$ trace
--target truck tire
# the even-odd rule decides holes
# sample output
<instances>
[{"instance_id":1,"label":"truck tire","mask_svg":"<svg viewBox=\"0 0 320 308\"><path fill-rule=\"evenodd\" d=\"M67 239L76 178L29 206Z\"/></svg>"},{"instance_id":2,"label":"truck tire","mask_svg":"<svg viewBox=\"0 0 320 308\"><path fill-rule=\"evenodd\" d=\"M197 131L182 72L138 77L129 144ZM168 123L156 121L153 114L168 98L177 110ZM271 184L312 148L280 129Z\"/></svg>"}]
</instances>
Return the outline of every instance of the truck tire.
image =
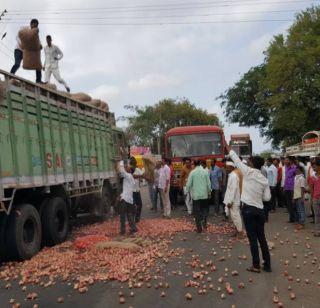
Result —
<instances>
[{"instance_id":1,"label":"truck tire","mask_svg":"<svg viewBox=\"0 0 320 308\"><path fill-rule=\"evenodd\" d=\"M6 232L7 218L6 214L0 214L0 262L2 261L6 261L7 254L6 245Z\"/></svg>"},{"instance_id":2,"label":"truck tire","mask_svg":"<svg viewBox=\"0 0 320 308\"><path fill-rule=\"evenodd\" d=\"M6 239L9 254L11 258L16 258L24 260L29 259L37 253L40 249L42 233L40 217L38 212L34 206L30 204L21 204L16 207L9 216Z\"/></svg>"},{"instance_id":3,"label":"truck tire","mask_svg":"<svg viewBox=\"0 0 320 308\"><path fill-rule=\"evenodd\" d=\"M106 217L110 212L111 208L112 205L113 207L115 200L115 194L110 183L106 181L103 186L102 188L102 192L101 196L103 207L103 212Z\"/></svg>"},{"instance_id":4,"label":"truck tire","mask_svg":"<svg viewBox=\"0 0 320 308\"><path fill-rule=\"evenodd\" d=\"M69 231L69 214L66 202L62 198L58 197L54 197L46 200L43 204L41 219L42 223L42 230L43 234L44 242L46 246L53 246L57 244L61 243L65 241L68 235Z\"/></svg>"}]
</instances>

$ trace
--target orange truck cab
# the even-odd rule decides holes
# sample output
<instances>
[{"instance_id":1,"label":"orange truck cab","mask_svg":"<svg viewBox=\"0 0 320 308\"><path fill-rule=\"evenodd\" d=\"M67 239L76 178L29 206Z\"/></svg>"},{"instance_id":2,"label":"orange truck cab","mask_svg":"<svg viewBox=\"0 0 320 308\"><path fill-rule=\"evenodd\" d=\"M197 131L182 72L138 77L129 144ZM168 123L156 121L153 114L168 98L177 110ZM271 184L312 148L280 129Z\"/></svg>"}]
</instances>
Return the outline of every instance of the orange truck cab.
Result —
<instances>
[{"instance_id":1,"label":"orange truck cab","mask_svg":"<svg viewBox=\"0 0 320 308\"><path fill-rule=\"evenodd\" d=\"M182 165L183 158L189 158L192 160L203 160L207 161L207 166L210 168L211 160L216 158L218 166L222 164L222 160L225 156L225 139L223 129L217 126L208 126L195 126L177 127L169 130L165 136L165 157L172 160L173 174L171 185L175 187L180 187L180 177L183 164Z\"/></svg>"}]
</instances>

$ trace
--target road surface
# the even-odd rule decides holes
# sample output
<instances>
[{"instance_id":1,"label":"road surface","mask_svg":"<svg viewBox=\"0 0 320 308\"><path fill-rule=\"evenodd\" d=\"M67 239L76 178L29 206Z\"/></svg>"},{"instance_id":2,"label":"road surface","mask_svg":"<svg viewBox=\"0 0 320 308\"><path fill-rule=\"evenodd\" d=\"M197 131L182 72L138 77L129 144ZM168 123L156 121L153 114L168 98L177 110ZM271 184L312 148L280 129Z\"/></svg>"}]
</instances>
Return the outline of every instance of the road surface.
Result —
<instances>
[{"instance_id":1,"label":"road surface","mask_svg":"<svg viewBox=\"0 0 320 308\"><path fill-rule=\"evenodd\" d=\"M72 282L58 282L50 288L28 285L25 293L16 282L11 282L11 287L6 289L7 281L0 280L0 308L11 307L10 299L20 303L21 307L69 307L90 307L94 308L117 307L195 307L199 308L206 307L241 307L260 308L279 307L273 301L274 296L278 297L283 307L298 308L320 308L320 240L312 235L312 225L308 224L306 229L298 232L294 231L294 226L287 224L287 215L282 208L275 213L270 214L270 221L266 226L267 238L274 243L275 247L271 252L273 272L257 274L247 272L246 268L250 265L250 254L248 245L244 241L230 242L230 235L224 236L206 233L199 235L194 232L190 232L175 234L171 247L184 248L185 252L182 256L173 258L167 263L161 263L154 267L150 289L144 285L140 288L128 289L128 283L113 282L97 283L89 287L88 293L82 294L73 289ZM207 273L201 283L202 288L185 287L185 283L192 278L194 269L188 264L199 254L200 264L212 260L216 267L216 271ZM145 204L149 202L144 197L144 204L143 219L150 219L160 215L150 211ZM173 212L173 217L179 217L186 214L182 206ZM26 295L31 292L36 292L38 296L36 300L27 300ZM227 294L225 287L226 282L230 283L234 291L232 295ZM125 300L124 305L119 303L119 292L123 292ZM221 223L221 218L210 217L210 223ZM206 284L206 295L199 295L199 289L203 289ZM190 301L184 297L188 292L193 296ZM244 290L237 287L242 281L244 285ZM296 299L289 299L292 291L295 295ZM59 297L63 297L63 303L56 302ZM232 275L232 271L238 271L237 277ZM167 288L159 287L160 281L164 287L167 283ZM248 259L238 258L245 255ZM130 292L134 292L134 296L130 297ZM278 288L275 295L274 287ZM226 297L221 296L222 292Z\"/></svg>"}]
</instances>

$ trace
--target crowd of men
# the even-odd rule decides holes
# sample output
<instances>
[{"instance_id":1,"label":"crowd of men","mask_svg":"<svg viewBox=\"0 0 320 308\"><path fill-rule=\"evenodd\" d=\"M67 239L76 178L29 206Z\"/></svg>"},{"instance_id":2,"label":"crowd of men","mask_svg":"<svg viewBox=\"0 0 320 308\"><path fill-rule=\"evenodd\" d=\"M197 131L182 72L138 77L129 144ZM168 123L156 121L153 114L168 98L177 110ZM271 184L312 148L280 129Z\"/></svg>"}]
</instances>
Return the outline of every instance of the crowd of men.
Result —
<instances>
[{"instance_id":1,"label":"crowd of men","mask_svg":"<svg viewBox=\"0 0 320 308\"><path fill-rule=\"evenodd\" d=\"M46 80L42 81L42 70L36 70L36 83L46 84L50 82L51 75L53 75L56 80L64 86L67 92L70 92L70 88L60 74L59 65L59 61L63 58L63 54L60 48L52 43L52 36L47 34L46 39L47 44L44 48L45 61L42 69L45 73L45 79ZM17 44L14 51L14 56L15 62L11 69L10 74L16 74L23 60L23 45L20 38L18 33L16 37ZM30 23L30 29L39 29L39 21L36 19L32 19ZM43 49L42 45L40 45L40 49Z\"/></svg>"},{"instance_id":2,"label":"crowd of men","mask_svg":"<svg viewBox=\"0 0 320 308\"><path fill-rule=\"evenodd\" d=\"M258 242L261 248L263 260L263 271L271 272L271 263L269 251L263 225L269 220L269 212L275 212L277 208L287 207L289 223L296 223L296 230L304 229L306 221L306 216L310 216L315 226L314 236L320 236L320 157L315 157L308 160L300 157L272 158L265 160L259 156L252 157L246 161L238 157L234 151L226 147L228 158L217 164L217 160L212 160L208 167L207 161L195 160L184 158L180 179L180 189L183 193L186 210L189 215L194 215L196 231L200 233L207 229L207 219L212 205L214 216L221 216L223 220L230 218L236 229L235 236L242 238L246 234L249 240L252 257L252 266L247 269L253 272L260 272L260 261L258 247ZM125 216L128 220L131 234L137 231L136 223L140 221L142 202L140 191L141 182L144 177L143 171L137 167L135 159L131 159L129 163L120 167L120 174L124 179L120 207L121 234L125 234ZM159 204L164 218L171 218L170 184L173 177L173 170L170 160L163 160L156 163L153 180L148 182L152 211L157 211Z\"/></svg>"}]
</instances>

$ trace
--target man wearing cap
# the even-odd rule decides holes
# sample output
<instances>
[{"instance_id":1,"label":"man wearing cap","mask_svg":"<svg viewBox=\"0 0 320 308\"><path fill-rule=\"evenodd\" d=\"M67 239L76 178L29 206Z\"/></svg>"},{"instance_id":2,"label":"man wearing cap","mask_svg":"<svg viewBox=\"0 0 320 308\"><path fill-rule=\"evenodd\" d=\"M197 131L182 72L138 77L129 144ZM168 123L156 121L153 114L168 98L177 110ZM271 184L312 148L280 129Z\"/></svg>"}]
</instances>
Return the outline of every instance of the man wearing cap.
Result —
<instances>
[{"instance_id":1,"label":"man wearing cap","mask_svg":"<svg viewBox=\"0 0 320 308\"><path fill-rule=\"evenodd\" d=\"M240 211L240 198L242 186L242 175L239 169L235 169L235 163L228 161L226 163L226 170L228 174L228 179L227 188L224 199L223 203L226 205L225 210L227 216L230 217L235 226L237 230L236 236L240 238L243 234L243 229L241 216Z\"/></svg>"}]
</instances>

